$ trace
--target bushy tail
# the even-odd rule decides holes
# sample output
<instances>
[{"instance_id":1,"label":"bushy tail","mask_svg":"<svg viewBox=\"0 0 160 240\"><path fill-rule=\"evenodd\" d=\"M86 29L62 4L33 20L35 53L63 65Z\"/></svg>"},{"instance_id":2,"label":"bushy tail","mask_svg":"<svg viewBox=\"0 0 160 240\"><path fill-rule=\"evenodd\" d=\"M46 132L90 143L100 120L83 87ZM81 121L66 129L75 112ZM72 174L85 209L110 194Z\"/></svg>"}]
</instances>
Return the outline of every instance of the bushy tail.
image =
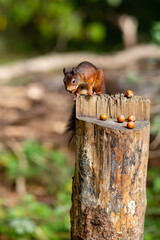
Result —
<instances>
[{"instance_id":1,"label":"bushy tail","mask_svg":"<svg viewBox=\"0 0 160 240\"><path fill-rule=\"evenodd\" d=\"M72 112L69 119L67 124L66 127L64 134L67 136L68 144L68 145L72 145L70 144L74 143L75 139L75 133L76 117L76 103L75 101L73 107Z\"/></svg>"}]
</instances>

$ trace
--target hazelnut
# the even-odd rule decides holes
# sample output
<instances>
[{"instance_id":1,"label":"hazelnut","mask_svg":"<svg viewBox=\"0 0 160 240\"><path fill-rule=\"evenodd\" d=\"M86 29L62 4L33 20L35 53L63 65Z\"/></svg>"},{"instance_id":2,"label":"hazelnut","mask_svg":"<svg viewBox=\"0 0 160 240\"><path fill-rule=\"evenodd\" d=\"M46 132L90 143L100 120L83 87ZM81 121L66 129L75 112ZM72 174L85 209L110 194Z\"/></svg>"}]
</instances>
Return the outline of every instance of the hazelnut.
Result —
<instances>
[{"instance_id":1,"label":"hazelnut","mask_svg":"<svg viewBox=\"0 0 160 240\"><path fill-rule=\"evenodd\" d=\"M103 113L103 114L100 115L100 119L105 121L106 119L107 121L108 117L107 115Z\"/></svg>"},{"instance_id":2,"label":"hazelnut","mask_svg":"<svg viewBox=\"0 0 160 240\"><path fill-rule=\"evenodd\" d=\"M128 122L127 125L128 128L133 129L135 127L135 123L133 122Z\"/></svg>"},{"instance_id":3,"label":"hazelnut","mask_svg":"<svg viewBox=\"0 0 160 240\"><path fill-rule=\"evenodd\" d=\"M125 117L122 115L120 115L117 117L117 121L121 123L123 123L125 121Z\"/></svg>"},{"instance_id":4,"label":"hazelnut","mask_svg":"<svg viewBox=\"0 0 160 240\"><path fill-rule=\"evenodd\" d=\"M125 98L126 97L130 98L134 96L134 94L131 90L127 90L125 94Z\"/></svg>"},{"instance_id":5,"label":"hazelnut","mask_svg":"<svg viewBox=\"0 0 160 240\"><path fill-rule=\"evenodd\" d=\"M128 117L128 121L130 121L134 122L136 120L134 115L129 115Z\"/></svg>"}]
</instances>

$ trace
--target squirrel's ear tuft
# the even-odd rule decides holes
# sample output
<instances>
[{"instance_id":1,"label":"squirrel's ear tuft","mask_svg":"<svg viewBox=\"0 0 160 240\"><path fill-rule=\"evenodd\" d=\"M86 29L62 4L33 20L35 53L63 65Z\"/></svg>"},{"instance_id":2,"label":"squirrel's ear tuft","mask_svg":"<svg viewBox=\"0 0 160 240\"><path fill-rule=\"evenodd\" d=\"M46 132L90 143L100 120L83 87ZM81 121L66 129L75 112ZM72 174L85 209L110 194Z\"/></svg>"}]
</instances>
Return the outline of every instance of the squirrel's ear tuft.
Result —
<instances>
[{"instance_id":1,"label":"squirrel's ear tuft","mask_svg":"<svg viewBox=\"0 0 160 240\"><path fill-rule=\"evenodd\" d=\"M73 66L72 71L72 72L74 76L77 72L75 68Z\"/></svg>"},{"instance_id":2,"label":"squirrel's ear tuft","mask_svg":"<svg viewBox=\"0 0 160 240\"><path fill-rule=\"evenodd\" d=\"M63 68L63 72L65 76L67 72L66 69L66 68Z\"/></svg>"}]
</instances>

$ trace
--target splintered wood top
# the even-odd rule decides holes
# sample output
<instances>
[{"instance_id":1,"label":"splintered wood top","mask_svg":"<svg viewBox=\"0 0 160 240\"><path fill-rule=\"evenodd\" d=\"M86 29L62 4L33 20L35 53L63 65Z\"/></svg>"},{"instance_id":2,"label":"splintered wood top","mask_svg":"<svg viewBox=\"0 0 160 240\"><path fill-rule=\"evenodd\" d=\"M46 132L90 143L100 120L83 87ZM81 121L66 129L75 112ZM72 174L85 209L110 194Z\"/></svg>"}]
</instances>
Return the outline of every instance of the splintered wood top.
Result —
<instances>
[{"instance_id":1,"label":"splintered wood top","mask_svg":"<svg viewBox=\"0 0 160 240\"><path fill-rule=\"evenodd\" d=\"M121 131L134 131L142 129L145 127L150 125L151 124L147 121L135 121L135 127L132 129L127 128L127 122L129 121L122 122L124 123L120 123L116 120L118 119L114 119L110 118L105 121L101 120L97 118L89 117L77 117L78 120L85 121L85 122L101 126L105 128L113 129Z\"/></svg>"},{"instance_id":2,"label":"splintered wood top","mask_svg":"<svg viewBox=\"0 0 160 240\"><path fill-rule=\"evenodd\" d=\"M126 118L131 114L135 116L137 120L144 121L150 121L150 100L146 98L143 98L139 96L133 96L132 98L128 98L123 95L125 94L121 94L111 95L104 94L100 95L93 95L92 97L83 95L78 96L76 100L76 115L77 117L82 116L95 117L99 118L100 114L104 113L108 115L111 118L116 118L120 115L124 115L125 119Z\"/></svg>"}]
</instances>

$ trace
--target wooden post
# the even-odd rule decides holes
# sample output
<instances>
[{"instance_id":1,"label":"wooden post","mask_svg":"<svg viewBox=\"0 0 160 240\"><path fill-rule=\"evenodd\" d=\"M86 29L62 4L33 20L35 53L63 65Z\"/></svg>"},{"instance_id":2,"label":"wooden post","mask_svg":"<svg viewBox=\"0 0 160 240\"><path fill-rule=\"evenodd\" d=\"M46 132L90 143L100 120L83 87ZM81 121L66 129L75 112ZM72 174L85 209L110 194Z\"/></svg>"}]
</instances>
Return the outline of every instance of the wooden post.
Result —
<instances>
[{"instance_id":1,"label":"wooden post","mask_svg":"<svg viewBox=\"0 0 160 240\"><path fill-rule=\"evenodd\" d=\"M135 97L128 99L119 94L115 96L101 95L90 98L83 96L79 97L76 102L77 111L76 130L76 151L75 172L73 182L72 204L71 213L71 240L142 240L143 238L144 220L146 204L146 182L149 142L150 125L149 121L150 110L150 103L148 99L143 99L140 97ZM119 124L115 118L120 114L124 114L126 118L130 114L134 114L137 120L135 128L131 130L126 128L126 122ZM109 117L108 121L103 121L99 120L100 113L107 113Z\"/></svg>"}]
</instances>

